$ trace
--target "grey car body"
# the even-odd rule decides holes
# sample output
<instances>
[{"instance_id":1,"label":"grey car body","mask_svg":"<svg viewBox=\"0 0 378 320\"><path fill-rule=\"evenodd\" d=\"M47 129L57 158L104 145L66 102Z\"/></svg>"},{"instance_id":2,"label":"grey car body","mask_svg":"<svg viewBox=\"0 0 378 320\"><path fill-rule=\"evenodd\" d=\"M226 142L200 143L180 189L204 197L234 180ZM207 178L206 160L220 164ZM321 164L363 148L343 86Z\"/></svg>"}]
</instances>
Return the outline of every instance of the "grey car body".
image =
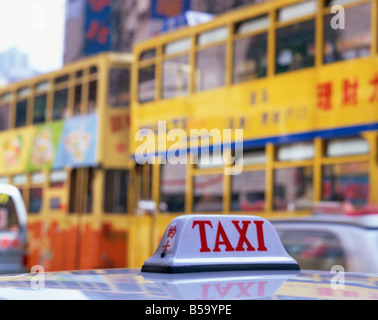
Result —
<instances>
[{"instance_id":1,"label":"grey car body","mask_svg":"<svg viewBox=\"0 0 378 320\"><path fill-rule=\"evenodd\" d=\"M378 273L378 215L373 214L362 216L322 215L303 218L291 218L279 220L273 219L271 221L278 233L283 244L289 255L296 259L302 269L319 270L329 271L334 267L340 266L347 272L372 273Z\"/></svg>"},{"instance_id":2,"label":"grey car body","mask_svg":"<svg viewBox=\"0 0 378 320\"><path fill-rule=\"evenodd\" d=\"M23 199L19 190L13 186L5 184L0 184L0 274L26 272L25 263L27 236L27 214Z\"/></svg>"}]
</instances>

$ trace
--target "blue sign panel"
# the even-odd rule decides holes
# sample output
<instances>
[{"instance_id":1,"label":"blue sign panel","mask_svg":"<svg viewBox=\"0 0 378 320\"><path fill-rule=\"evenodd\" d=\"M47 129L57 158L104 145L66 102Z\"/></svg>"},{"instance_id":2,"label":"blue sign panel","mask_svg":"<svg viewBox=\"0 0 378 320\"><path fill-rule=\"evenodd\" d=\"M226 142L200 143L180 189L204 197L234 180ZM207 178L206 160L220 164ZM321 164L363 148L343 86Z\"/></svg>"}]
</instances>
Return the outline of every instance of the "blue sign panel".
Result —
<instances>
[{"instance_id":1,"label":"blue sign panel","mask_svg":"<svg viewBox=\"0 0 378 320\"><path fill-rule=\"evenodd\" d=\"M86 56L96 54L105 51L111 51L111 26L112 0L86 0L86 15L84 28L84 33L85 39L83 53Z\"/></svg>"},{"instance_id":2,"label":"blue sign panel","mask_svg":"<svg viewBox=\"0 0 378 320\"><path fill-rule=\"evenodd\" d=\"M181 14L186 11L190 10L190 5L191 1L189 0L151 0L151 8L150 17L156 19L164 19L177 16Z\"/></svg>"}]
</instances>

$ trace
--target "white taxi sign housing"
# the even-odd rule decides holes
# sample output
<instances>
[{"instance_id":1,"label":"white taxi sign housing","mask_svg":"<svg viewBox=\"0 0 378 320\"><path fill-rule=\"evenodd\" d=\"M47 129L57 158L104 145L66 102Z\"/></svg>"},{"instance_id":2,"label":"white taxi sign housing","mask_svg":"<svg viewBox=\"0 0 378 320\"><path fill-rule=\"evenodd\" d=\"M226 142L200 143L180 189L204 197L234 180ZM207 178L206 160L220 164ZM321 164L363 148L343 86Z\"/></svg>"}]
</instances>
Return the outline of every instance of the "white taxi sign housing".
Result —
<instances>
[{"instance_id":1,"label":"white taxi sign housing","mask_svg":"<svg viewBox=\"0 0 378 320\"><path fill-rule=\"evenodd\" d=\"M260 217L249 216L205 215L186 215L175 219L170 223L154 255L143 264L142 272L165 273L180 273L222 271L257 270L300 270L299 266L295 260L288 255L283 246L275 229L270 222Z\"/></svg>"}]
</instances>

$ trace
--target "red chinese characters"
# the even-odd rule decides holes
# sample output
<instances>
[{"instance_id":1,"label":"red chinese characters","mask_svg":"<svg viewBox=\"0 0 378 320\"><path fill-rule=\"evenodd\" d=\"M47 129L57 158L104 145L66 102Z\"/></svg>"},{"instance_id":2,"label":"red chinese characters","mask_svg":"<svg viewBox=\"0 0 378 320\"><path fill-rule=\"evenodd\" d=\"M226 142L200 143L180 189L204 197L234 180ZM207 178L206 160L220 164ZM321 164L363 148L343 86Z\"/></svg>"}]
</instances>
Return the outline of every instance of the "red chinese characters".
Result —
<instances>
[{"instance_id":1,"label":"red chinese characters","mask_svg":"<svg viewBox=\"0 0 378 320\"><path fill-rule=\"evenodd\" d=\"M90 4L92 10L96 12L101 12L103 11L105 7L111 6L111 0L89 0L89 4Z\"/></svg>"},{"instance_id":2,"label":"red chinese characters","mask_svg":"<svg viewBox=\"0 0 378 320\"><path fill-rule=\"evenodd\" d=\"M370 85L373 87L372 94L370 97L369 102L372 103L378 101L378 73L375 73L375 74L374 78L370 80Z\"/></svg>"},{"instance_id":3,"label":"red chinese characters","mask_svg":"<svg viewBox=\"0 0 378 320\"><path fill-rule=\"evenodd\" d=\"M351 77L343 79L339 86L338 86L332 82L325 82L317 84L317 100L316 105L319 110L326 111L331 111L334 107L333 102L335 102L334 95L338 88L340 92L340 103L341 107L354 107L358 105L362 97L359 96L361 89L369 95L367 101L370 103L378 102L378 73L375 73L373 77L366 82L361 80L356 77Z\"/></svg>"},{"instance_id":4,"label":"red chinese characters","mask_svg":"<svg viewBox=\"0 0 378 320\"><path fill-rule=\"evenodd\" d=\"M170 227L170 228L167 233L167 238L169 238L163 246L162 244L163 252L167 252L171 245L170 241L173 240L177 232L177 227L175 226Z\"/></svg>"},{"instance_id":5,"label":"red chinese characters","mask_svg":"<svg viewBox=\"0 0 378 320\"><path fill-rule=\"evenodd\" d=\"M333 86L331 82L326 82L324 83L318 84L317 93L317 105L318 109L322 110L327 111L332 109L332 100Z\"/></svg>"},{"instance_id":6,"label":"red chinese characters","mask_svg":"<svg viewBox=\"0 0 378 320\"><path fill-rule=\"evenodd\" d=\"M90 24L89 29L86 33L86 39L95 41L101 44L106 44L108 40L108 36L110 35L110 28L103 26L101 22L97 20L93 20Z\"/></svg>"},{"instance_id":7,"label":"red chinese characters","mask_svg":"<svg viewBox=\"0 0 378 320\"><path fill-rule=\"evenodd\" d=\"M342 89L342 103L344 106L353 105L357 105L358 101L358 93L359 83L358 79L354 79L353 81L348 79L344 79Z\"/></svg>"},{"instance_id":8,"label":"red chinese characters","mask_svg":"<svg viewBox=\"0 0 378 320\"><path fill-rule=\"evenodd\" d=\"M128 115L115 115L110 117L110 122L112 134L129 128L130 124L130 116Z\"/></svg>"}]
</instances>

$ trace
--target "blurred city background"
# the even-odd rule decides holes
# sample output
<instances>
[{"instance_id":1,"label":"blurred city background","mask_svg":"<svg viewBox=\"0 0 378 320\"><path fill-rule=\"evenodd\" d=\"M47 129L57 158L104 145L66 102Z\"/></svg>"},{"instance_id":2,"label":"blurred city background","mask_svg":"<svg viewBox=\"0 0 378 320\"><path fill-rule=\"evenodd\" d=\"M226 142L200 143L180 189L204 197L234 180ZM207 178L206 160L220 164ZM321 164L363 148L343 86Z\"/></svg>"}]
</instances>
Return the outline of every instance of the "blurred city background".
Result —
<instances>
[{"instance_id":1,"label":"blurred city background","mask_svg":"<svg viewBox=\"0 0 378 320\"><path fill-rule=\"evenodd\" d=\"M181 214L241 214L260 215L274 221L288 251L306 268L329 270L335 265L343 265L346 271L378 271L378 257L375 253L378 205L378 59L378 0L205 0L0 0L0 183L15 185L21 193L27 212L27 220L18 215L13 202L0 193L0 230L0 249L10 254L0 259L0 274L17 261L26 269L38 264L49 270L139 267L154 252L171 220ZM218 132L206 146L191 146L190 129ZM243 155L237 152L238 139L235 134L226 142L224 130L243 130ZM187 135L175 143L163 141L172 128ZM144 140L135 138L147 132L154 136L147 140L148 150L141 149ZM239 165L244 169L238 175L226 174ZM178 154L176 164L160 160ZM197 163L180 162L181 156L187 160L197 156ZM312 217L307 224L299 224L299 217ZM158 122L164 122L163 133ZM136 160L145 157L145 163Z\"/></svg>"},{"instance_id":2,"label":"blurred city background","mask_svg":"<svg viewBox=\"0 0 378 320\"><path fill-rule=\"evenodd\" d=\"M208 0L204 1L198 0L172 1L142 0L137 1L129 0L88 1L84 0L18 0L10 2L1 1L0 20L0 26L3 31L1 36L0 47L0 85L26 79L39 74L59 69L65 64L93 54L109 51L122 52L131 52L133 44L168 31L210 20L213 15L220 14L241 6L253 3L261 2L264 0ZM91 36L91 24L94 20L100 22L98 38ZM203 16L199 13L210 13Z\"/></svg>"}]
</instances>

